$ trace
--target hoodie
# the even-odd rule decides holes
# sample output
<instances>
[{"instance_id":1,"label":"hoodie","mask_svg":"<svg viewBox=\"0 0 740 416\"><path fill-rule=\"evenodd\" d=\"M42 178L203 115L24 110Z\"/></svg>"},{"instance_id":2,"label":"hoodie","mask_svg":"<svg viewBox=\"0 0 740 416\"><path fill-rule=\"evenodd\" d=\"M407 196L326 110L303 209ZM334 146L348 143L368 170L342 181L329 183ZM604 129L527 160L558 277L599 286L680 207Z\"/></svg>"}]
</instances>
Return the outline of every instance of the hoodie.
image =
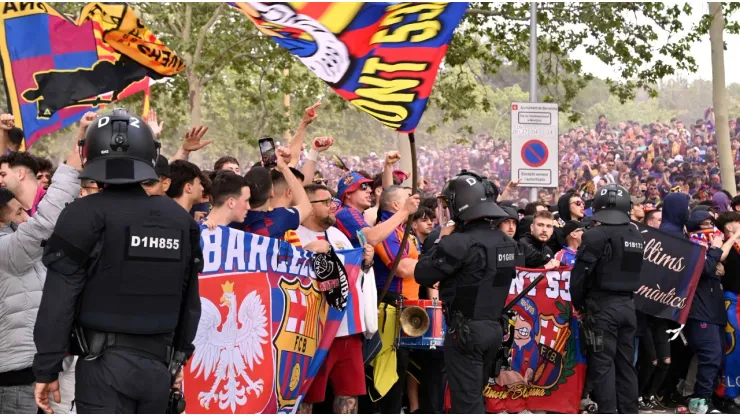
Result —
<instances>
[{"instance_id":1,"label":"hoodie","mask_svg":"<svg viewBox=\"0 0 740 416\"><path fill-rule=\"evenodd\" d=\"M561 250L563 246L567 244L563 231L561 228L565 223L573 219L570 210L570 198L577 192L573 191L568 191L559 198L557 205L558 213L560 221L556 221L556 226L551 237L548 241L547 244L551 251L555 253Z\"/></svg>"},{"instance_id":2,"label":"hoodie","mask_svg":"<svg viewBox=\"0 0 740 416\"><path fill-rule=\"evenodd\" d=\"M713 218L710 212L702 210L691 212L687 225L688 233L696 233L691 235L691 241L707 248L704 266L693 297L689 318L703 322L719 325L725 325L727 316L724 304L724 299L721 278L715 273L722 254L722 249L710 247L712 243L701 237L699 224L709 218Z\"/></svg>"},{"instance_id":3,"label":"hoodie","mask_svg":"<svg viewBox=\"0 0 740 416\"><path fill-rule=\"evenodd\" d=\"M720 191L721 192L716 192L713 196L712 201L713 207L718 213L722 213L730 209L731 202L729 197L725 193Z\"/></svg>"},{"instance_id":4,"label":"hoodie","mask_svg":"<svg viewBox=\"0 0 740 416\"><path fill-rule=\"evenodd\" d=\"M680 238L685 238L684 228L689 218L689 204L690 198L688 194L680 193L671 193L665 198L662 210L662 220L659 230Z\"/></svg>"}]
</instances>

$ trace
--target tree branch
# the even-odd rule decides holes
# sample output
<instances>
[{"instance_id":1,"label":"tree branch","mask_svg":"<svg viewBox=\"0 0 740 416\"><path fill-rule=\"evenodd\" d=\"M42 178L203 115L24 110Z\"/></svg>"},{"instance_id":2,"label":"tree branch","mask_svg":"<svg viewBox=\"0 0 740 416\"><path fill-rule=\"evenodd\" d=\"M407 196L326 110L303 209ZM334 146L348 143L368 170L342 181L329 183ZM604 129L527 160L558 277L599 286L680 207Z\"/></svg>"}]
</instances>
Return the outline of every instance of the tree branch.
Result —
<instances>
[{"instance_id":1,"label":"tree branch","mask_svg":"<svg viewBox=\"0 0 740 416\"><path fill-rule=\"evenodd\" d=\"M473 15L492 16L505 17L509 17L500 11L487 10L474 8L469 8L466 10L466 14Z\"/></svg>"},{"instance_id":2,"label":"tree branch","mask_svg":"<svg viewBox=\"0 0 740 416\"><path fill-rule=\"evenodd\" d=\"M201 29L196 45L194 56L194 63L200 62L199 61L206 36L215 23L220 13L224 6L224 3L221 3L216 9L209 20Z\"/></svg>"},{"instance_id":3,"label":"tree branch","mask_svg":"<svg viewBox=\"0 0 740 416\"><path fill-rule=\"evenodd\" d=\"M260 59L267 58L267 55L253 56L247 52L243 52L233 56L228 60L224 59L224 54L214 61L222 63L213 71L209 74L203 77L202 86L205 86L208 82L217 77L220 72L228 65L233 62L243 57L245 57L255 62Z\"/></svg>"}]
</instances>

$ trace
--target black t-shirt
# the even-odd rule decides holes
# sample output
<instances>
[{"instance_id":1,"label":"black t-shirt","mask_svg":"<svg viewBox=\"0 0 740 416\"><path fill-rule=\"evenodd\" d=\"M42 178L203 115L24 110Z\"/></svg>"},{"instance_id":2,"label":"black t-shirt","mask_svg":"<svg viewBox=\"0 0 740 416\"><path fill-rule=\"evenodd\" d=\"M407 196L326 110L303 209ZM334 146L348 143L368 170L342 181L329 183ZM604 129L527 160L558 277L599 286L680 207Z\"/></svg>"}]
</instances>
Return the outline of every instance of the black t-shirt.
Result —
<instances>
[{"instance_id":1,"label":"black t-shirt","mask_svg":"<svg viewBox=\"0 0 740 416\"><path fill-rule=\"evenodd\" d=\"M724 264L725 274L722 279L723 290L731 291L736 294L740 294L740 252L739 254L734 246L730 251L730 252Z\"/></svg>"}]
</instances>

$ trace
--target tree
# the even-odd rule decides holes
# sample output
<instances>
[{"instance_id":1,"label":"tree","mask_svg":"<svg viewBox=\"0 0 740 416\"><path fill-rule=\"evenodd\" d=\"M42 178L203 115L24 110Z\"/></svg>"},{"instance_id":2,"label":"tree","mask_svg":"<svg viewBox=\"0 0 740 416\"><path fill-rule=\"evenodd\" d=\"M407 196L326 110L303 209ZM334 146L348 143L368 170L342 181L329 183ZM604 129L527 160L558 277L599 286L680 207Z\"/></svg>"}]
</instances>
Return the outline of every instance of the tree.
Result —
<instances>
[{"instance_id":1,"label":"tree","mask_svg":"<svg viewBox=\"0 0 740 416\"><path fill-rule=\"evenodd\" d=\"M680 35L683 29L680 18L691 13L691 5L671 6L660 3L539 3L537 11L538 29L538 82L543 100L559 102L561 111L571 112L571 120L576 122L583 114L573 111L572 105L578 94L594 79L594 75L584 71L582 61L573 56L578 48L619 70L620 79L604 79L610 93L616 95L621 103L634 99L638 90L644 90L652 97L657 96L657 82L679 71L695 72L697 63L688 53L692 38ZM481 75L495 75L503 65L510 64L520 71L527 71L529 64L529 3L495 3L473 2L451 44L445 62L453 70L468 66L473 58L481 62ZM445 97L458 91L464 95L467 85L444 91ZM484 97L471 106L485 109L488 104ZM659 33L654 27L667 34L668 42L659 42ZM484 78L480 76L463 80L468 83L479 82Z\"/></svg>"}]
</instances>

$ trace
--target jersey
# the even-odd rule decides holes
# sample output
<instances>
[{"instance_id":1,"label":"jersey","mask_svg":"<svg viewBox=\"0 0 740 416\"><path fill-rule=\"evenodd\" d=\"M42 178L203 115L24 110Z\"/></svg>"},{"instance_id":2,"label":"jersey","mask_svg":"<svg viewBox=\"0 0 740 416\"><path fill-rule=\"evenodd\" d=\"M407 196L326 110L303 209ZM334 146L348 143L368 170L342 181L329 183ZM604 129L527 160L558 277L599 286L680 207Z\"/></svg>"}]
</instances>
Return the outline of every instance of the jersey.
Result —
<instances>
[{"instance_id":1,"label":"jersey","mask_svg":"<svg viewBox=\"0 0 740 416\"><path fill-rule=\"evenodd\" d=\"M36 195L32 204L31 209L30 209L26 211L29 216L34 216L37 210L39 204L41 200L45 195L46 194L46 190L40 185L39 184Z\"/></svg>"},{"instance_id":2,"label":"jersey","mask_svg":"<svg viewBox=\"0 0 740 416\"><path fill-rule=\"evenodd\" d=\"M335 337L341 337L361 333L365 331L365 325L363 317L364 303L362 286L362 282L358 281L353 290L351 290L348 296L346 311L345 315L341 322ZM318 240L327 240L336 251L351 249L353 248L351 244L344 234L335 227L331 227L324 232L319 232L311 230L303 226L299 226L295 232L301 245L304 246Z\"/></svg>"},{"instance_id":3,"label":"jersey","mask_svg":"<svg viewBox=\"0 0 740 416\"><path fill-rule=\"evenodd\" d=\"M284 239L286 231L297 229L300 224L300 216L298 211L294 208L275 208L268 211L256 211L252 210L248 211L243 227L244 231L254 234L279 239Z\"/></svg>"},{"instance_id":4,"label":"jersey","mask_svg":"<svg viewBox=\"0 0 740 416\"><path fill-rule=\"evenodd\" d=\"M574 266L577 252L567 247L563 247L561 250L556 253L554 258L559 261L562 265L572 267Z\"/></svg>"},{"instance_id":5,"label":"jersey","mask_svg":"<svg viewBox=\"0 0 740 416\"><path fill-rule=\"evenodd\" d=\"M350 241L354 247L360 247L361 245L356 235L358 231L371 226L366 222L362 212L352 207L344 205L335 213L336 221L336 226Z\"/></svg>"},{"instance_id":6,"label":"jersey","mask_svg":"<svg viewBox=\"0 0 740 416\"><path fill-rule=\"evenodd\" d=\"M376 284L379 292L381 292L390 273L390 269L395 261L405 230L403 226L399 226L383 241L375 245L375 266ZM396 275L390 285L388 290L399 294L410 300L418 300L419 286L414 277L402 278ZM410 234L409 240L401 254L402 259L407 258L418 260L420 248L417 238ZM383 217L387 218L387 214Z\"/></svg>"}]
</instances>

